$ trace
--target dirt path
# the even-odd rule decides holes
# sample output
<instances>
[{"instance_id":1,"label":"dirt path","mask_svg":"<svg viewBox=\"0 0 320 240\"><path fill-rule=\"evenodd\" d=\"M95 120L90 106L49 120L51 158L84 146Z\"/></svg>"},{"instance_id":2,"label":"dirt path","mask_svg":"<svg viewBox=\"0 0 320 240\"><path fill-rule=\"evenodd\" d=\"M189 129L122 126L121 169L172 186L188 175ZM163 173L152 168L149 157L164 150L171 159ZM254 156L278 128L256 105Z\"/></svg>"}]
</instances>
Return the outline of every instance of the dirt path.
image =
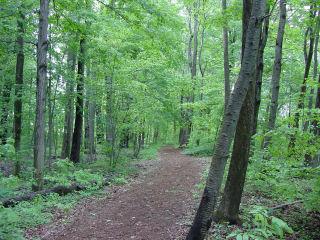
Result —
<instances>
[{"instance_id":1,"label":"dirt path","mask_svg":"<svg viewBox=\"0 0 320 240\"><path fill-rule=\"evenodd\" d=\"M155 240L184 239L188 228L185 224L186 220L190 218L198 204L199 199L194 199L193 194L198 191L195 186L200 180L200 174L204 171L206 160L187 156L180 153L179 151L170 146L160 148L159 160L155 161L151 164L147 162L143 165L147 169L147 174L141 175L132 183L124 187L120 188L111 195L103 199L91 199L80 205L70 214L64 217L64 221L56 219L54 222L27 233L27 239L31 239L37 237L44 240L55 239L90 239L88 240L101 239L125 240L129 239L142 240ZM62 222L69 222L63 225Z\"/></svg>"}]
</instances>

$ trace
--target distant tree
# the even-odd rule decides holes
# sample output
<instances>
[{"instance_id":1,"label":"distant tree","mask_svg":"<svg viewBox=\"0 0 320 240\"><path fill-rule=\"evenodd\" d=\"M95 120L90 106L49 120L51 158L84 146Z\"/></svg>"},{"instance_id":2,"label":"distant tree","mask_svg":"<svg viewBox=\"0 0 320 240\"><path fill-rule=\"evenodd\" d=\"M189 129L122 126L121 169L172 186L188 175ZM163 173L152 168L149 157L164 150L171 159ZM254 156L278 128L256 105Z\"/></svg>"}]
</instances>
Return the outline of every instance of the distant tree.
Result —
<instances>
[{"instance_id":1,"label":"distant tree","mask_svg":"<svg viewBox=\"0 0 320 240\"><path fill-rule=\"evenodd\" d=\"M72 139L73 124L74 116L74 75L76 63L76 53L69 47L67 54L67 69L66 90L66 95L65 95L67 100L65 109L64 124L63 137L61 155L62 158L66 158L70 156L70 152Z\"/></svg>"},{"instance_id":2,"label":"distant tree","mask_svg":"<svg viewBox=\"0 0 320 240\"><path fill-rule=\"evenodd\" d=\"M72 145L70 159L72 161L75 163L79 163L80 161L80 150L82 138L83 124L83 111L84 103L83 99L84 93L83 94L84 88L84 78L85 56L85 39L82 37L80 41L80 49L78 61L78 66L77 87L76 108L75 122L73 135L72 140Z\"/></svg>"},{"instance_id":3,"label":"distant tree","mask_svg":"<svg viewBox=\"0 0 320 240\"><path fill-rule=\"evenodd\" d=\"M275 58L273 67L272 80L272 91L271 89L272 97L270 107L268 126L268 130L270 131L274 129L278 107L278 100L280 84L281 67L282 63L281 64L282 56L282 46L285 27L286 19L286 2L285 0L281 0L280 3L280 18L277 37L276 41L275 50ZM270 141L271 140L269 136L265 140L265 146L266 148Z\"/></svg>"}]
</instances>

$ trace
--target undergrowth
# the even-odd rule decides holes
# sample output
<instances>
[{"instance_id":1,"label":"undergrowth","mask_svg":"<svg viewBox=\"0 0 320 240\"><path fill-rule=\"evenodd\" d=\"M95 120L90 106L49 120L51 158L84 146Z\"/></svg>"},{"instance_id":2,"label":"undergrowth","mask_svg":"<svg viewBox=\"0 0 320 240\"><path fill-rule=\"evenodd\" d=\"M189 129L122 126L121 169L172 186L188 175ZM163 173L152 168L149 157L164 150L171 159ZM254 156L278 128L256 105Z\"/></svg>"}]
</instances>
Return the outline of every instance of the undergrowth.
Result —
<instances>
[{"instance_id":1,"label":"undergrowth","mask_svg":"<svg viewBox=\"0 0 320 240\"><path fill-rule=\"evenodd\" d=\"M14 207L4 208L0 203L0 239L6 239L10 240L17 239L24 239L23 234L26 228L30 228L50 222L56 212L60 212L64 214L72 210L75 204L79 204L83 201L84 197L88 197L92 195L105 194L105 191L101 190L102 182L106 177L110 177L110 184L125 184L129 182L128 178L139 170L133 165L128 163L135 161L148 160L153 159L158 155L158 150L161 144L146 146L141 151L138 159L133 159L129 152L125 150L120 157L118 163L115 167L110 167L106 162L105 156L97 156L97 160L91 163L85 162L75 165L67 159L58 159L53 163L50 171L46 171L44 177L47 188L59 185L69 186L75 182L83 186L86 186L86 190L71 193L65 196L60 196L54 193L44 196L38 196L34 199L30 201L24 201L19 203ZM5 198L11 196L20 195L30 191L33 182L31 176L24 176L19 178L15 176L4 177L0 174L0 198ZM94 180L95 184L91 184Z\"/></svg>"},{"instance_id":2,"label":"undergrowth","mask_svg":"<svg viewBox=\"0 0 320 240\"><path fill-rule=\"evenodd\" d=\"M243 227L232 226L214 223L209 234L209 239L297 239L319 239L320 235L320 230L315 225L320 223L319 219L320 203L320 167L314 168L305 166L303 159L291 158L278 149L273 146L268 150L272 152L272 157L266 158L263 156L270 156L269 152L265 150L254 150L255 154L250 158L247 172L246 181L243 197L247 201L240 207L241 217L244 222ZM205 157L212 157L212 146L205 145L192 147L184 150L184 153L194 156ZM299 200L303 201L296 206L292 206L286 211L277 210L272 213L265 209L282 203L290 203ZM201 190L204 189L207 171L201 176L201 183L196 186ZM226 178L229 162L225 169L224 179ZM194 194L194 198L200 198L199 194Z\"/></svg>"}]
</instances>

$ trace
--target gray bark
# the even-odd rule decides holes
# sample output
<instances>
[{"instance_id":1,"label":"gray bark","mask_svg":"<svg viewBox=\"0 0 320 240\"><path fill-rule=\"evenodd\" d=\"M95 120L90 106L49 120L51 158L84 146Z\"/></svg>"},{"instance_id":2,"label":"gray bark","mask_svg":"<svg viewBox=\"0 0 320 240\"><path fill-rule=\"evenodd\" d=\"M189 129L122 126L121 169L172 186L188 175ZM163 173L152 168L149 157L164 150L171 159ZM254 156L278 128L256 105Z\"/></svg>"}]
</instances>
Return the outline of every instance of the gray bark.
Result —
<instances>
[{"instance_id":1,"label":"gray bark","mask_svg":"<svg viewBox=\"0 0 320 240\"><path fill-rule=\"evenodd\" d=\"M34 190L43 190L43 169L45 154L45 122L46 100L46 91L47 69L47 52L48 42L47 38L48 32L49 0L40 0L40 5L39 28L38 38L37 61L37 78L36 101L36 115L34 133L34 169L35 167L34 179L36 183L33 187Z\"/></svg>"},{"instance_id":2,"label":"gray bark","mask_svg":"<svg viewBox=\"0 0 320 240\"><path fill-rule=\"evenodd\" d=\"M263 70L264 66L263 59L264 52L267 41L268 36L269 24L270 17L268 16L270 11L270 7L267 7L266 10L265 14L268 15L265 17L262 35L260 39L258 57L256 71L256 77L255 98L255 102L254 113L253 126L252 135L256 134L258 122L258 117L261 101L261 94L262 82Z\"/></svg>"},{"instance_id":3,"label":"gray bark","mask_svg":"<svg viewBox=\"0 0 320 240\"><path fill-rule=\"evenodd\" d=\"M229 62L228 43L228 36L227 21L224 21L223 26L223 43L224 61L224 74L225 82L224 80L225 94L225 101L224 110L225 112L227 107L230 94L230 75ZM223 15L225 18L225 12L227 8L226 1L227 0L222 0L222 5Z\"/></svg>"},{"instance_id":4,"label":"gray bark","mask_svg":"<svg viewBox=\"0 0 320 240\"><path fill-rule=\"evenodd\" d=\"M74 75L76 63L76 54L70 49L69 49L67 58L68 72L68 77L66 81L66 97L67 101L65 111L64 123L63 140L62 145L61 158L65 158L69 157L70 153L70 149L72 140L73 122L74 118Z\"/></svg>"},{"instance_id":5,"label":"gray bark","mask_svg":"<svg viewBox=\"0 0 320 240\"><path fill-rule=\"evenodd\" d=\"M80 41L80 52L78 62L78 66L77 87L76 112L74 128L74 129L72 141L72 145L70 157L71 158L69 159L75 163L79 163L80 161L80 150L82 138L83 124L83 98L84 82L84 78L85 56L85 40L83 37Z\"/></svg>"},{"instance_id":6,"label":"gray bark","mask_svg":"<svg viewBox=\"0 0 320 240\"><path fill-rule=\"evenodd\" d=\"M22 101L23 81L24 59L24 21L25 17L20 8L17 21L18 28L17 45L17 58L16 67L15 90L14 113L14 146L16 154L16 157L14 165L14 175L19 176L21 168L19 160L19 152L21 143L22 121ZM21 7L23 8L23 4Z\"/></svg>"},{"instance_id":7,"label":"gray bark","mask_svg":"<svg viewBox=\"0 0 320 240\"><path fill-rule=\"evenodd\" d=\"M272 91L271 89L272 97L270 107L269 117L268 124L268 131L270 131L274 129L278 107L278 100L280 84L281 67L282 63L281 64L282 58L282 46L286 20L286 0L280 0L280 17L278 30L275 48L275 58L273 67L272 80ZM270 137L266 137L264 147L267 147L270 142L271 138Z\"/></svg>"},{"instance_id":8,"label":"gray bark","mask_svg":"<svg viewBox=\"0 0 320 240\"><path fill-rule=\"evenodd\" d=\"M297 110L304 109L304 99L306 91L306 82L307 78L308 78L312 60L313 55L314 43L313 29L309 26L306 32L306 38L307 40L307 36L309 33L309 49L308 54L306 50L307 46L306 40L305 41L304 47L305 63L305 69L302 84L300 91L299 99L297 108L299 109ZM295 143L296 139L295 134L291 134L288 148L289 156L295 154ZM299 128L299 125L300 115L298 110L295 114L293 127L297 129ZM310 9L310 15L312 19L314 17L314 13L313 6L311 6Z\"/></svg>"},{"instance_id":9,"label":"gray bark","mask_svg":"<svg viewBox=\"0 0 320 240\"><path fill-rule=\"evenodd\" d=\"M245 99L240 111L239 119L237 124L234 141L231 159L223 196L215 216L216 221L224 220L234 224L240 223L238 215L245 179L248 162L250 147L253 125L255 95L256 75L255 73L250 80L248 91ZM251 0L243 0L243 6L251 6L251 3L246 3ZM243 22L248 22L250 19L243 19ZM248 29L243 29L243 35ZM243 15L243 17L250 17L247 15ZM241 45L246 45L243 41ZM241 38L245 41L246 37ZM249 25L243 25L246 27Z\"/></svg>"},{"instance_id":10,"label":"gray bark","mask_svg":"<svg viewBox=\"0 0 320 240\"><path fill-rule=\"evenodd\" d=\"M214 153L205 187L200 204L191 228L186 239L189 240L202 240L204 239L212 221L212 216L219 193L224 173L225 166L228 158L231 144L239 117L240 110L248 90L249 82L255 73L258 50L259 40L261 29L262 18L266 4L266 0L254 0L253 9L250 19L247 32L245 48L239 76L229 101L217 142L214 149Z\"/></svg>"}]
</instances>

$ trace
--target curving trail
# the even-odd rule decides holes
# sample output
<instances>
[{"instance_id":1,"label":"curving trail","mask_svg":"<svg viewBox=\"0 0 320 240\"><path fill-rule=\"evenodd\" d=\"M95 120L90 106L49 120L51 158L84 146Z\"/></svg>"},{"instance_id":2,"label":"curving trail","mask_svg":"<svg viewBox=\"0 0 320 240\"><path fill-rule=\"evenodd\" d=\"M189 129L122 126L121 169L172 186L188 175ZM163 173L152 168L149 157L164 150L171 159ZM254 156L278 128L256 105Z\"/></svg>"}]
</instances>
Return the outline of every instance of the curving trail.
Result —
<instances>
[{"instance_id":1,"label":"curving trail","mask_svg":"<svg viewBox=\"0 0 320 240\"><path fill-rule=\"evenodd\" d=\"M117 189L111 189L114 193L102 199L98 197L88 199L85 203L80 205L70 214L54 221L35 230L31 230L26 233L26 238L31 239L37 237L44 240L59 239L71 240L86 239L90 240L99 239L128 240L126 239L147 240L169 240L184 239L184 238L189 227L185 224L190 218L198 204L199 199L194 199L193 194L198 191L194 184L200 183L200 174L204 171L207 159L191 157L182 154L171 146L160 148L159 157L157 161L147 161L141 164L148 171L143 175L138 176L133 183Z\"/></svg>"}]
</instances>

